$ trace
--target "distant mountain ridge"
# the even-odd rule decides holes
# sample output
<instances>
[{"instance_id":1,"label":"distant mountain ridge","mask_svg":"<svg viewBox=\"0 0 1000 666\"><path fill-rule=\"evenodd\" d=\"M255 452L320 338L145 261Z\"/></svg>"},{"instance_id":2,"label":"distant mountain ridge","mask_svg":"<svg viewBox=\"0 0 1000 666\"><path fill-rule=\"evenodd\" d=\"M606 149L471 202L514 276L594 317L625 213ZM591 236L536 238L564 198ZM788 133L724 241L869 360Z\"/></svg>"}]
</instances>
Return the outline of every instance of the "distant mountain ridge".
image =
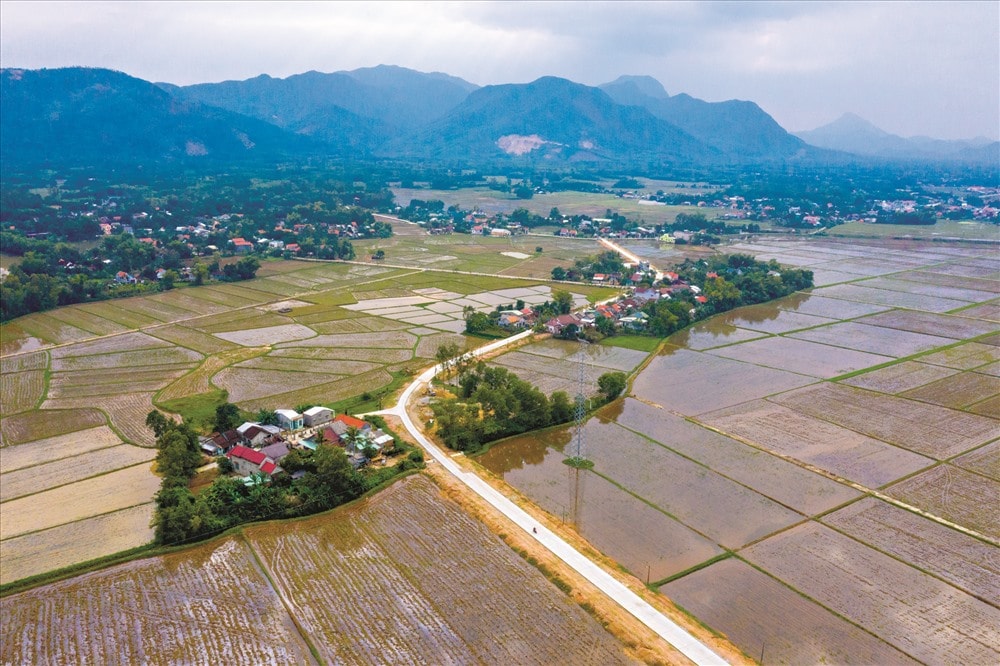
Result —
<instances>
[{"instance_id":1,"label":"distant mountain ridge","mask_svg":"<svg viewBox=\"0 0 1000 666\"><path fill-rule=\"evenodd\" d=\"M293 160L316 156L420 160L476 165L585 163L649 169L675 165L700 167L790 163L842 164L851 160L841 142L816 140L814 146L787 132L754 102L732 100L712 104L685 94L669 95L660 82L648 76L625 76L596 88L556 77L543 77L530 83L480 86L443 73L424 73L400 67L382 66L329 73L312 71L281 79L263 75L245 80L191 85L155 84L116 71L97 69L0 70L3 106L0 149L5 164L83 164L97 162L200 164L217 160ZM989 154L996 144L962 147L955 155ZM886 135L884 142L912 141Z\"/></svg>"},{"instance_id":2,"label":"distant mountain ridge","mask_svg":"<svg viewBox=\"0 0 1000 666\"><path fill-rule=\"evenodd\" d=\"M927 160L932 159L980 163L997 163L1000 159L1000 143L986 139L960 140L944 140L921 137L904 138L884 131L868 121L852 113L846 113L836 120L813 130L794 132L795 136L814 146L861 155L891 159Z\"/></svg>"}]
</instances>

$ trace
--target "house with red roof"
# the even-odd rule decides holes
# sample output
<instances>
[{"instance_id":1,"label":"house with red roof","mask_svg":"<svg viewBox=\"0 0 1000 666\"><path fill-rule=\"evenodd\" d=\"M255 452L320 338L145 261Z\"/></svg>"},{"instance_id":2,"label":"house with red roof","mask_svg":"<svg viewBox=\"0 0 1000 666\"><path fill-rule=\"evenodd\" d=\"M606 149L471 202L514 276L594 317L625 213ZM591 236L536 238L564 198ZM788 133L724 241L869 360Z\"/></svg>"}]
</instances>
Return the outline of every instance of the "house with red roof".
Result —
<instances>
[{"instance_id":1,"label":"house with red roof","mask_svg":"<svg viewBox=\"0 0 1000 666\"><path fill-rule=\"evenodd\" d=\"M225 456L232 462L235 472L242 476L249 476L255 473L261 473L269 477L283 470L275 462L263 452L241 446L236 446Z\"/></svg>"}]
</instances>

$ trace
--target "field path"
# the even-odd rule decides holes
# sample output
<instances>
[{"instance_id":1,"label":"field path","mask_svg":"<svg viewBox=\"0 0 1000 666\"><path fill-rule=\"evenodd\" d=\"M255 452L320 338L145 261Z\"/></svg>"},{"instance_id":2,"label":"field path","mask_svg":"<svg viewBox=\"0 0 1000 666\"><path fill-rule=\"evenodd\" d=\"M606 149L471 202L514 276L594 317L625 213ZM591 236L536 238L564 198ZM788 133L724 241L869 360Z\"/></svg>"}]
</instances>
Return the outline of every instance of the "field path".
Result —
<instances>
[{"instance_id":1,"label":"field path","mask_svg":"<svg viewBox=\"0 0 1000 666\"><path fill-rule=\"evenodd\" d=\"M410 399L421 386L427 385L441 369L442 365L435 365L424 372L405 389L395 407L374 413L398 417L415 440L445 469L560 559L602 591L628 612L698 665L714 665L728 662L684 629L666 617L632 591L553 532L541 525L525 511L474 473L465 471L454 462L449 455L429 440L411 419L407 408ZM484 346L470 352L475 356L489 354L504 346L518 342L532 335L530 330Z\"/></svg>"}]
</instances>

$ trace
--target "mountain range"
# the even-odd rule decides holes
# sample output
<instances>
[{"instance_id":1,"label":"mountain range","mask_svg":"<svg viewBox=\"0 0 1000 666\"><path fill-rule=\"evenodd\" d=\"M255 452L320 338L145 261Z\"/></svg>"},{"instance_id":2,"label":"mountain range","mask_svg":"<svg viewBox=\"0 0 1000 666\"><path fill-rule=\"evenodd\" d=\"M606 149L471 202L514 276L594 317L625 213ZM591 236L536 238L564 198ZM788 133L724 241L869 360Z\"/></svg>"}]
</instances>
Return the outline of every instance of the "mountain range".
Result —
<instances>
[{"instance_id":1,"label":"mountain range","mask_svg":"<svg viewBox=\"0 0 1000 666\"><path fill-rule=\"evenodd\" d=\"M845 163L852 153L871 157L941 159L995 163L999 143L945 147L949 142L906 140L883 133L881 145L870 138L880 130L851 118L808 133L790 134L756 104L748 101L705 102L685 94L671 95L652 77L625 76L597 88L550 76L529 83L479 86L443 73L422 73L400 67L382 66L330 73L308 72L281 79L263 75L248 80L180 86L146 81L112 70L81 68L34 70L0 69L0 157L6 167L37 165L68 166L101 163L157 163L197 164L251 160L273 161L332 156L479 165L582 163L638 169L677 165L694 166Z\"/></svg>"}]
</instances>

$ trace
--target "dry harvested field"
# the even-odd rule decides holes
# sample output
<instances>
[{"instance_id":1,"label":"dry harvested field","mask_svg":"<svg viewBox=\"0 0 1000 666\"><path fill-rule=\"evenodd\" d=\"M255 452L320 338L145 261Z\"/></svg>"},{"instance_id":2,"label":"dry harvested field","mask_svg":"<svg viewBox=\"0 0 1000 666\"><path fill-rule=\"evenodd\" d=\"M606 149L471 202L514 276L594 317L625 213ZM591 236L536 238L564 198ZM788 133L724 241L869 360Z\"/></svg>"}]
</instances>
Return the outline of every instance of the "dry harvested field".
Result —
<instances>
[{"instance_id":1,"label":"dry harvested field","mask_svg":"<svg viewBox=\"0 0 1000 666\"><path fill-rule=\"evenodd\" d=\"M73 458L92 451L118 446L122 441L108 426L99 426L87 429L7 447L0 458L0 473L6 474L13 471L68 458Z\"/></svg>"},{"instance_id":2,"label":"dry harvested field","mask_svg":"<svg viewBox=\"0 0 1000 666\"><path fill-rule=\"evenodd\" d=\"M976 342L970 342L920 357L921 362L963 370L974 369L1000 360L1000 347L994 344L987 344L984 340Z\"/></svg>"},{"instance_id":3,"label":"dry harvested field","mask_svg":"<svg viewBox=\"0 0 1000 666\"><path fill-rule=\"evenodd\" d=\"M948 464L943 464L898 483L885 490L887 494L918 508L984 535L995 543L1000 542L1000 512L996 511L1000 503L1000 481L976 474Z\"/></svg>"},{"instance_id":4,"label":"dry harvested field","mask_svg":"<svg viewBox=\"0 0 1000 666\"><path fill-rule=\"evenodd\" d=\"M1000 559L996 547L919 515L871 497L868 497L821 519L825 524L915 567L939 577L990 604L1000 607Z\"/></svg>"},{"instance_id":5,"label":"dry harvested field","mask_svg":"<svg viewBox=\"0 0 1000 666\"><path fill-rule=\"evenodd\" d=\"M996 441L955 459L952 464L983 475L1000 482L1000 441Z\"/></svg>"},{"instance_id":6,"label":"dry harvested field","mask_svg":"<svg viewBox=\"0 0 1000 666\"><path fill-rule=\"evenodd\" d=\"M406 478L371 498L328 515L289 524L270 524L246 529L246 537L281 594L296 611L296 620L323 660L332 663L562 663L599 664L630 663L622 649L602 627L484 527L442 496L431 482L420 476Z\"/></svg>"},{"instance_id":7,"label":"dry harvested field","mask_svg":"<svg viewBox=\"0 0 1000 666\"><path fill-rule=\"evenodd\" d=\"M240 347L208 357L203 363L194 370L175 381L161 391L157 396L158 400L165 401L208 392L212 387L210 383L211 378L218 372L229 365L267 353L268 348L244 348Z\"/></svg>"},{"instance_id":8,"label":"dry harvested field","mask_svg":"<svg viewBox=\"0 0 1000 666\"><path fill-rule=\"evenodd\" d=\"M68 409L38 410L5 418L0 423L2 430L4 446L34 441L100 426L107 425L108 421L106 415L96 408L81 408L79 409Z\"/></svg>"},{"instance_id":9,"label":"dry harvested field","mask_svg":"<svg viewBox=\"0 0 1000 666\"><path fill-rule=\"evenodd\" d=\"M196 363L202 360L203 356L196 352L187 349L175 347L160 348L80 356L68 356L60 358L53 358L52 367L53 372L66 371L79 371L115 368L144 367L156 365Z\"/></svg>"},{"instance_id":10,"label":"dry harvested field","mask_svg":"<svg viewBox=\"0 0 1000 666\"><path fill-rule=\"evenodd\" d=\"M349 347L372 348L402 348L411 349L417 344L417 337L408 333L395 331L375 333L361 335L322 335L307 339L284 343L282 346L286 348L301 347Z\"/></svg>"},{"instance_id":11,"label":"dry harvested field","mask_svg":"<svg viewBox=\"0 0 1000 666\"><path fill-rule=\"evenodd\" d=\"M762 663L801 664L869 664L890 665L919 663L891 645L852 624L742 561L730 558L674 581L660 588L670 599L706 624L721 632L745 653Z\"/></svg>"},{"instance_id":12,"label":"dry harvested field","mask_svg":"<svg viewBox=\"0 0 1000 666\"><path fill-rule=\"evenodd\" d=\"M1000 377L974 372L965 372L947 377L921 387L907 391L901 396L956 409L967 408L977 403L997 396L1000 392Z\"/></svg>"},{"instance_id":13,"label":"dry harvested field","mask_svg":"<svg viewBox=\"0 0 1000 666\"><path fill-rule=\"evenodd\" d=\"M3 511L0 515L0 540L6 540L12 537L151 502L154 495L159 488L160 479L151 472L150 465L141 464L108 473L4 503Z\"/></svg>"},{"instance_id":14,"label":"dry harvested field","mask_svg":"<svg viewBox=\"0 0 1000 666\"><path fill-rule=\"evenodd\" d=\"M815 378L682 349L675 351L668 349L652 360L646 368L634 381L633 393L637 398L657 403L665 408L689 415L711 411L813 383Z\"/></svg>"},{"instance_id":15,"label":"dry harvested field","mask_svg":"<svg viewBox=\"0 0 1000 666\"><path fill-rule=\"evenodd\" d=\"M85 408L99 401L101 411L106 413L113 427L132 443L151 447L155 445L153 434L145 425L146 416L153 408L152 393L127 393L103 396L97 401L91 397L64 398L56 400L48 400L42 405L43 409Z\"/></svg>"},{"instance_id":16,"label":"dry harvested field","mask_svg":"<svg viewBox=\"0 0 1000 666\"><path fill-rule=\"evenodd\" d=\"M187 663L293 664L313 662L308 650L274 590L260 571L249 549L236 537L161 557L139 560L0 599L0 617L5 628L2 659L6 663L100 663L104 664Z\"/></svg>"},{"instance_id":17,"label":"dry harvested field","mask_svg":"<svg viewBox=\"0 0 1000 666\"><path fill-rule=\"evenodd\" d=\"M872 631L875 635L917 660L927 663L982 664L997 663L1000 658L1000 637L994 629L1000 625L1000 610L912 567L812 521L745 549L742 554L748 561L849 620Z\"/></svg>"},{"instance_id":18,"label":"dry harvested field","mask_svg":"<svg viewBox=\"0 0 1000 666\"><path fill-rule=\"evenodd\" d=\"M772 397L771 400L791 409L856 431L937 459L949 458L1000 436L1000 421L985 417L878 393L835 384L821 384Z\"/></svg>"},{"instance_id":19,"label":"dry harvested field","mask_svg":"<svg viewBox=\"0 0 1000 666\"><path fill-rule=\"evenodd\" d=\"M213 383L229 392L229 401L239 404L251 400L294 391L299 389L331 382L331 377L325 374L305 372L294 372L271 370L263 370L241 367L227 367L214 376Z\"/></svg>"},{"instance_id":20,"label":"dry harvested field","mask_svg":"<svg viewBox=\"0 0 1000 666\"><path fill-rule=\"evenodd\" d=\"M711 350L710 354L820 378L830 378L894 360L890 357L780 336L775 336Z\"/></svg>"},{"instance_id":21,"label":"dry harvested field","mask_svg":"<svg viewBox=\"0 0 1000 666\"><path fill-rule=\"evenodd\" d=\"M412 351L404 349L353 348L349 347L329 348L290 347L273 350L267 355L271 358L305 359L314 360L353 360L375 362L392 364L404 362L412 358Z\"/></svg>"},{"instance_id":22,"label":"dry harvested field","mask_svg":"<svg viewBox=\"0 0 1000 666\"><path fill-rule=\"evenodd\" d=\"M229 332L215 333L216 337L244 346L255 346L270 345L313 337L317 334L311 328L298 324L293 324L263 327Z\"/></svg>"},{"instance_id":23,"label":"dry harvested field","mask_svg":"<svg viewBox=\"0 0 1000 666\"><path fill-rule=\"evenodd\" d=\"M957 316L972 318L989 321L995 323L1000 323L1000 303L993 302L962 310L953 313Z\"/></svg>"},{"instance_id":24,"label":"dry harvested field","mask_svg":"<svg viewBox=\"0 0 1000 666\"><path fill-rule=\"evenodd\" d=\"M45 389L45 371L37 370L5 374L0 375L0 415L7 416L32 409L37 405L43 396Z\"/></svg>"},{"instance_id":25,"label":"dry harvested field","mask_svg":"<svg viewBox=\"0 0 1000 666\"><path fill-rule=\"evenodd\" d=\"M740 438L768 451L800 461L870 488L876 488L933 464L933 459L894 446L847 428L780 406L764 399L701 415L698 420L723 433Z\"/></svg>"},{"instance_id":26,"label":"dry harvested field","mask_svg":"<svg viewBox=\"0 0 1000 666\"><path fill-rule=\"evenodd\" d=\"M393 378L383 367L356 376L341 378L331 382L319 384L279 394L275 394L260 398L246 400L239 406L250 411L254 411L264 408L272 409L274 405L297 405L306 403L317 404L334 402L366 392L374 391L389 384Z\"/></svg>"},{"instance_id":27,"label":"dry harvested field","mask_svg":"<svg viewBox=\"0 0 1000 666\"><path fill-rule=\"evenodd\" d=\"M84 519L17 537L0 541L0 558L3 562L0 572L0 585L142 546L152 541L154 532L149 526L153 516L153 504L149 503Z\"/></svg>"},{"instance_id":28,"label":"dry harvested field","mask_svg":"<svg viewBox=\"0 0 1000 666\"><path fill-rule=\"evenodd\" d=\"M911 361L906 361L841 380L842 383L861 388L892 394L904 392L955 374L958 370Z\"/></svg>"},{"instance_id":29,"label":"dry harvested field","mask_svg":"<svg viewBox=\"0 0 1000 666\"><path fill-rule=\"evenodd\" d=\"M44 370L48 365L48 356L46 352L34 352L15 356L7 356L0 359L0 373L4 374L34 370Z\"/></svg>"},{"instance_id":30,"label":"dry harvested field","mask_svg":"<svg viewBox=\"0 0 1000 666\"><path fill-rule=\"evenodd\" d=\"M10 500L71 483L141 463L152 461L156 454L152 450L124 444L89 452L76 458L71 462L64 459L36 465L26 469L5 472L0 487L0 502L6 502Z\"/></svg>"},{"instance_id":31,"label":"dry harvested field","mask_svg":"<svg viewBox=\"0 0 1000 666\"><path fill-rule=\"evenodd\" d=\"M91 341L68 345L53 349L50 353L53 359L93 355L100 355L171 347L171 344L141 332L133 332L125 334L110 336Z\"/></svg>"}]
</instances>

